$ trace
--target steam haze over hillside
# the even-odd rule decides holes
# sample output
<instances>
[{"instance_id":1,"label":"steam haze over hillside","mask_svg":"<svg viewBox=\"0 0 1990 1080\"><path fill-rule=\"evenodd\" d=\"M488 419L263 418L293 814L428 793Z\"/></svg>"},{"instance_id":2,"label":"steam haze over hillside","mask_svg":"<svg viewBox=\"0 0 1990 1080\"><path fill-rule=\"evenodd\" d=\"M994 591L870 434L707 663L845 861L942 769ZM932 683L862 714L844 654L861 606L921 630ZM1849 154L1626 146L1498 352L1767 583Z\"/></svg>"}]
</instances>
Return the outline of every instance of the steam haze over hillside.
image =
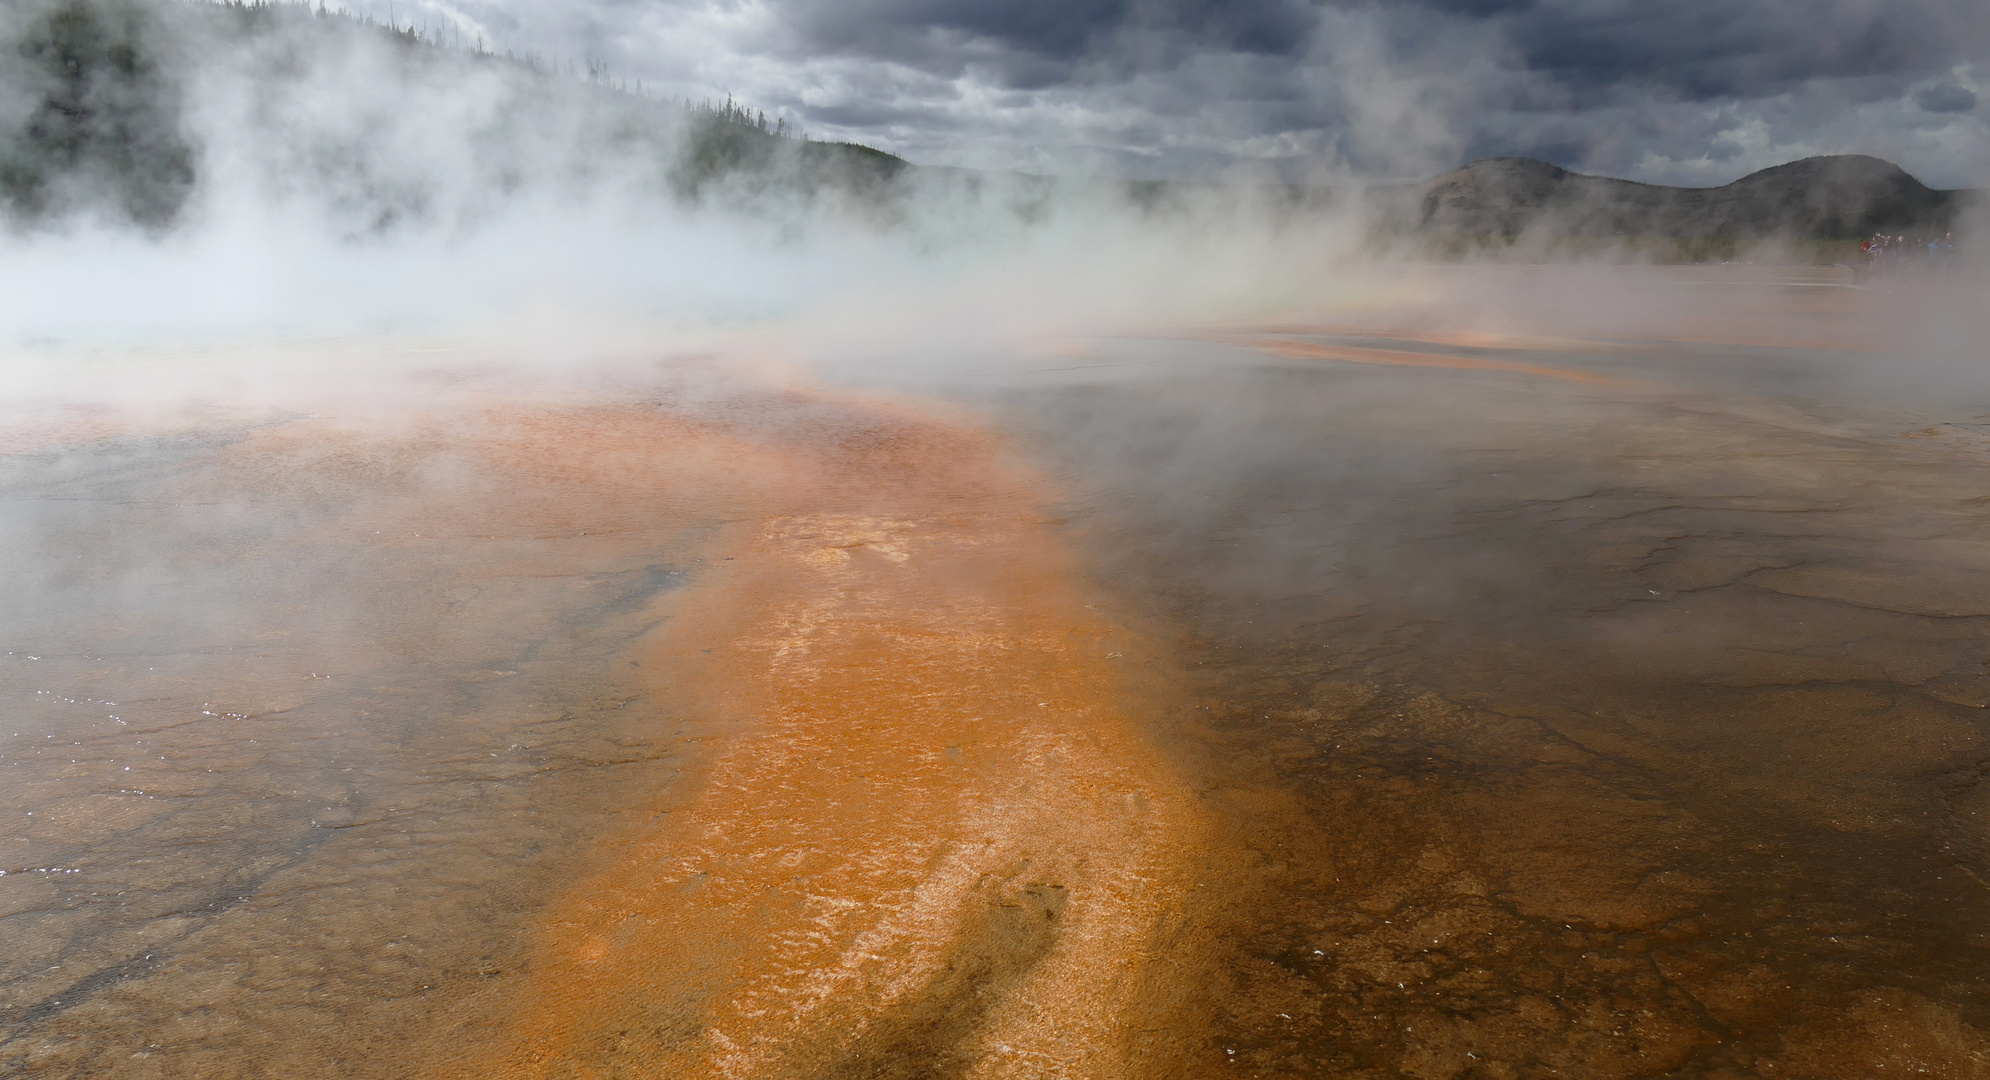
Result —
<instances>
[{"instance_id":1,"label":"steam haze over hillside","mask_svg":"<svg viewBox=\"0 0 1990 1080\"><path fill-rule=\"evenodd\" d=\"M1535 15L1508 11L1466 35L1454 15L1421 8L1063 9L1033 21L1028 8L912 10L640 7L496 9L471 22L460 10L392 9L390 26L299 5L247 6L34 0L5 13L12 53L0 186L22 245L8 302L28 336L57 336L80 274L98 291L131 288L121 326L301 320L323 329L515 320L528 311L589 310L608 323L630 316L720 320L894 294L892 280L953 281L963 302L978 274L1014 275L1042 286L1041 307L1109 321L1119 313L1275 307L1322 269L1379 254L1415 254L1490 237L1526 252L1574 236L1584 254L1667 260L1729 255L1767 240L1855 242L1866 229L1955 229L1968 203L1884 170L1833 168L1788 174L1712 215L1642 187L1492 185L1483 196L1425 195L1389 175L1430 176L1479 146L1533 147L1524 131L1495 137L1501 96L1452 81L1476 73L1528 74L1525 64L1410 53L1520 32ZM1028 145L1054 155L1097 118L1088 102L1138 85L1160 96L1120 111L1119 137L1156 139L1157 157L1091 156L1063 164L1082 175L1053 181L1012 171L1048 162L1003 149L1024 130L958 113L972 104L1063 116L1065 133L1030 130ZM1984 142L1962 62L1942 91L1916 92L1930 120L1903 129L1947 140L1929 167L1961 175ZM876 115L829 103L824 91L702 84L698 71L818 73L830 62L865 65L873 83L835 82ZM1582 96L1535 100L1526 115L1581 126L1602 115L1600 82ZM899 82L924 64L954 72L947 106L907 104ZM1900 78L1972 40L1966 32L1907 55L1873 54ZM130 225L153 239L104 276L96 260ZM1731 57L1702 71L1705 93L1740 87L1746 65ZM1227 185L1117 183L1172 161L1162 172L1226 179ZM1555 25L1602 49L1594 19L1571 16ZM1277 102L1289 130L1259 136L1263 110ZM1822 127L1774 146L1832 147ZM1003 165L985 173L932 167L950 158ZM649 21L610 33L610 17L641 10ZM1937 17L1932 8L1888 21L1910 29ZM1192 250L1226 252L1220 259L1149 257ZM1236 138L1197 144L1199 123ZM636 55L645 31L665 42ZM697 58L660 71L689 47ZM914 165L872 147L905 149Z\"/></svg>"}]
</instances>

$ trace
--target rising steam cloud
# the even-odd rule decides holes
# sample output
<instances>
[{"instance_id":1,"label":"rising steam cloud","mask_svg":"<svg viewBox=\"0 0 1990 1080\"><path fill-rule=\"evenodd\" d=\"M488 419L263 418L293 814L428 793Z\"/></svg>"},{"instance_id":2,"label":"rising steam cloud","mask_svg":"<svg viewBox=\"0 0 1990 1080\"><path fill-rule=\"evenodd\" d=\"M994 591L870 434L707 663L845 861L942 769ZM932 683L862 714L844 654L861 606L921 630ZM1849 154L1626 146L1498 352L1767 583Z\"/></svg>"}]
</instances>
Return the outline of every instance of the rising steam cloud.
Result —
<instances>
[{"instance_id":1,"label":"rising steam cloud","mask_svg":"<svg viewBox=\"0 0 1990 1080\"><path fill-rule=\"evenodd\" d=\"M1402 255L1432 255L1417 230L1449 229L1446 258L1505 244L1510 257L1642 259L1663 253L1668 219L1622 198L1659 189L1558 180L1545 217L1525 222L1500 200L1530 195L1533 179L1471 172L1427 190L1407 184L1360 187L1342 167L1358 159L1425 174L1469 149L1457 110L1499 67L1500 46L1442 37L1412 57L1354 13L1301 21L1321 92L1339 101L1337 147L1315 147L1319 184L1285 185L1275 171L1231 168L1220 183L1133 184L912 166L864 147L800 138L797 128L728 101L716 109L661 98L630 83L492 53L475 34L419 32L294 5L155 4L142 0L23 0L0 15L0 203L4 203L0 336L10 346L406 334L509 340L540 332L570 343L634 341L661 325L674 331L809 320L813 337L883 350L972 332L993 340L1169 323L1262 319L1398 290ZM1732 253L1721 219L1694 209L1694 251ZM1811 202L1831 205L1835 231L1861 227L1860 205L1812 183ZM1247 20L1217 36L1239 50L1271 30ZM1893 167L1871 161L1881 182L1935 196Z\"/></svg>"},{"instance_id":2,"label":"rising steam cloud","mask_svg":"<svg viewBox=\"0 0 1990 1080\"><path fill-rule=\"evenodd\" d=\"M715 112L303 7L154 6L135 0L31 0L6 11L4 151L0 185L8 216L3 320L13 340L145 341L148 335L463 331L544 317L599 326L619 320L726 323L916 294L915 308L933 311L935 290L1001 324L1030 308L1057 320L1182 313L1191 296L1221 303L1291 291L1295 270L1324 266L1353 234L1335 215L1299 214L1273 188L1140 190L1113 185L917 169L861 147L810 141L729 103ZM979 303L993 280L1004 282L1000 305Z\"/></svg>"}]
</instances>

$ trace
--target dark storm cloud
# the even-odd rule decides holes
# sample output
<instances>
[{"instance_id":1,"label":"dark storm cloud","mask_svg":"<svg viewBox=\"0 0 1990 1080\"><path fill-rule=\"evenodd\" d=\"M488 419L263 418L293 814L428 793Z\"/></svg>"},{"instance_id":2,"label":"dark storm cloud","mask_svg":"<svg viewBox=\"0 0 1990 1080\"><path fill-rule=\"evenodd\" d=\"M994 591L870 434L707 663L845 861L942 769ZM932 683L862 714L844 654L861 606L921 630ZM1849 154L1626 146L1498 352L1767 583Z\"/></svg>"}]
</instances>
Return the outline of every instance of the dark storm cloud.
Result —
<instances>
[{"instance_id":1,"label":"dark storm cloud","mask_svg":"<svg viewBox=\"0 0 1990 1080\"><path fill-rule=\"evenodd\" d=\"M596 59L683 96L736 95L826 137L861 140L923 161L1062 171L1106 168L1145 176L1189 175L1251 162L1288 174L1425 175L1481 154L1530 154L1567 166L1661 181L1722 182L1750 169L1813 153L1875 152L1949 186L1984 182L1990 170L1990 129L1973 110L1990 74L1990 22L1976 0L1028 0L399 0L486 28L509 48ZM387 0L360 0L384 13Z\"/></svg>"},{"instance_id":2,"label":"dark storm cloud","mask_svg":"<svg viewBox=\"0 0 1990 1080\"><path fill-rule=\"evenodd\" d=\"M1439 22L1465 21L1512 42L1524 67L1575 87L1636 85L1694 100L1775 93L1810 79L1928 72L1982 54L1990 29L1980 0L1696 0L1662 3L1609 0L1392 0L1380 4L1258 0L1225 3L1208 0L1018 0L791 0L777 6L798 50L813 55L850 55L912 63L951 73L969 56L982 56L1002 68L1037 71L1045 60L1065 68L1119 49L1128 36L1168 37L1196 52L1235 51L1266 57L1304 58L1322 7L1374 12L1411 43Z\"/></svg>"},{"instance_id":3,"label":"dark storm cloud","mask_svg":"<svg viewBox=\"0 0 1990 1080\"><path fill-rule=\"evenodd\" d=\"M1578 1L1534 6L1501 20L1530 68L1576 85L1637 85L1670 91L1691 100L1778 93L1809 79L1926 72L1966 58L1983 46L1987 21L1976 0L1838 0L1834 2L1787 2L1594 3Z\"/></svg>"},{"instance_id":4,"label":"dark storm cloud","mask_svg":"<svg viewBox=\"0 0 1990 1080\"><path fill-rule=\"evenodd\" d=\"M1960 113L1974 110L1978 102L1976 95L1968 89L1952 83L1944 83L1923 89L1915 95L1915 101L1924 110L1931 113Z\"/></svg>"}]
</instances>

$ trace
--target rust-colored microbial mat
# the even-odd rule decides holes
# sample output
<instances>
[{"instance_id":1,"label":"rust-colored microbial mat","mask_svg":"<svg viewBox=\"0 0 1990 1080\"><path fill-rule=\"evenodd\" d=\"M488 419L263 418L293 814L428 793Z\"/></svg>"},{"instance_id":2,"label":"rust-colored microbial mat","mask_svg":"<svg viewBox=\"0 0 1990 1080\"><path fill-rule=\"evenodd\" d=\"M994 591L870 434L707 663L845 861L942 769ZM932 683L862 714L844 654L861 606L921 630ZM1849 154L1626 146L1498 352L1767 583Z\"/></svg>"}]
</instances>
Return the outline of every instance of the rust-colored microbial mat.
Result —
<instances>
[{"instance_id":1,"label":"rust-colored microbial mat","mask_svg":"<svg viewBox=\"0 0 1990 1080\"><path fill-rule=\"evenodd\" d=\"M1037 493L1004 466L988 438L925 418L875 410L841 447L794 445L762 488L761 503L723 563L675 597L643 664L700 718L690 728L713 741L693 794L648 825L616 839L614 855L551 904L524 985L507 991L489 1057L473 1056L464 1076L1130 1076L1136 1038L1129 1015L1160 935L1180 908L1201 839L1193 808L1140 733L1107 659L1127 643L1088 603L1067 556L1043 529Z\"/></svg>"}]
</instances>

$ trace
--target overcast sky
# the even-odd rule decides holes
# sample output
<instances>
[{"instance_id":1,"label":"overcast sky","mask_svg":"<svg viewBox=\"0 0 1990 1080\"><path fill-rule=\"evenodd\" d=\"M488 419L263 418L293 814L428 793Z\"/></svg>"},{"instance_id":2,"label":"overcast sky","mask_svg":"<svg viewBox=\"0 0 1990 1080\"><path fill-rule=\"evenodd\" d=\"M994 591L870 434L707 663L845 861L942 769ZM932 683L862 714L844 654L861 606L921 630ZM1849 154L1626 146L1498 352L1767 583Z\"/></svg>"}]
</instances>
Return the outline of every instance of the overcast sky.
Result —
<instances>
[{"instance_id":1,"label":"overcast sky","mask_svg":"<svg viewBox=\"0 0 1990 1080\"><path fill-rule=\"evenodd\" d=\"M1864 152L1891 159L1934 186L1990 186L1990 0L1447 0L1322 3L1292 0L392 0L399 20L449 21L499 47L569 61L593 60L662 94L700 98L730 94L823 138L856 140L922 163L1148 177L1202 177L1240 166L1273 168L1292 176L1423 177L1481 156L1525 155L1592 172L1663 183L1720 184L1759 168L1818 153ZM390 0L347 0L354 9L386 16Z\"/></svg>"}]
</instances>

